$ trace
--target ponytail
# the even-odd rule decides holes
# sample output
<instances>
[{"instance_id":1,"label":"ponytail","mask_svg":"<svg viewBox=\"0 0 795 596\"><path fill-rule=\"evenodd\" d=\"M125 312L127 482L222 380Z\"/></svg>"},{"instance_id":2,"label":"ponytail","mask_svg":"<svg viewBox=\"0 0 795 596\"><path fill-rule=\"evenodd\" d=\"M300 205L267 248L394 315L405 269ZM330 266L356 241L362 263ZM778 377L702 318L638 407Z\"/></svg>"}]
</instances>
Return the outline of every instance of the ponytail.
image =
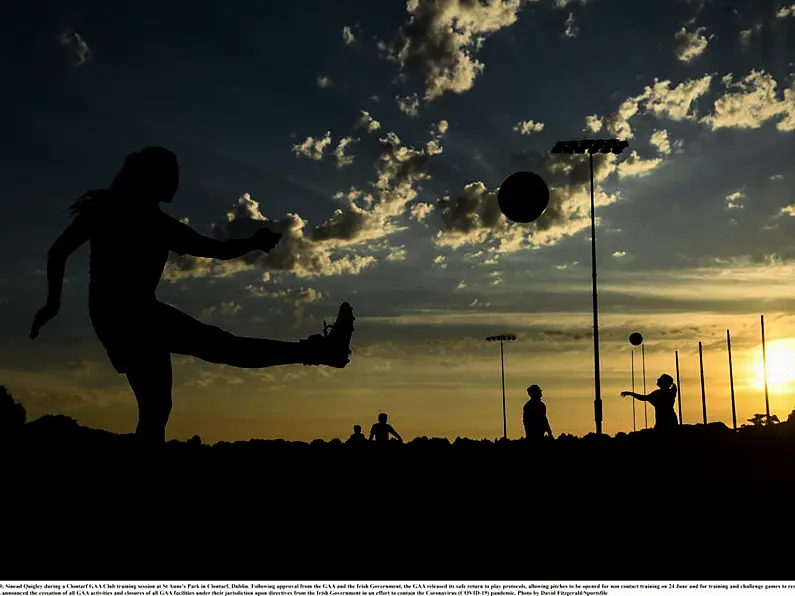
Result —
<instances>
[{"instance_id":1,"label":"ponytail","mask_svg":"<svg viewBox=\"0 0 795 596\"><path fill-rule=\"evenodd\" d=\"M89 190L82 194L69 208L69 217L74 217L85 211L91 206L95 205L98 200L107 197L111 194L111 191L104 189L97 189L93 190Z\"/></svg>"}]
</instances>

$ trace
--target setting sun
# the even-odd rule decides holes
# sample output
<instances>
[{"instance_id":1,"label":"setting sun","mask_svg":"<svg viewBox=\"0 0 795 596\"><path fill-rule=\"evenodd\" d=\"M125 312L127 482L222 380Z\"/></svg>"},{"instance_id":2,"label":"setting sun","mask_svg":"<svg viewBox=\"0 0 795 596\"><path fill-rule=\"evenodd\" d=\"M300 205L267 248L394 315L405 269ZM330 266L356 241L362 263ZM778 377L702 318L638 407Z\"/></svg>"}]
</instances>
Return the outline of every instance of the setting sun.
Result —
<instances>
[{"instance_id":1,"label":"setting sun","mask_svg":"<svg viewBox=\"0 0 795 596\"><path fill-rule=\"evenodd\" d=\"M782 339L766 342L767 373L768 385L769 389L780 389L795 383L795 339ZM758 360L752 365L753 375L753 384L761 390L764 386L764 370L762 358L762 349L761 345L754 351L758 353Z\"/></svg>"}]
</instances>

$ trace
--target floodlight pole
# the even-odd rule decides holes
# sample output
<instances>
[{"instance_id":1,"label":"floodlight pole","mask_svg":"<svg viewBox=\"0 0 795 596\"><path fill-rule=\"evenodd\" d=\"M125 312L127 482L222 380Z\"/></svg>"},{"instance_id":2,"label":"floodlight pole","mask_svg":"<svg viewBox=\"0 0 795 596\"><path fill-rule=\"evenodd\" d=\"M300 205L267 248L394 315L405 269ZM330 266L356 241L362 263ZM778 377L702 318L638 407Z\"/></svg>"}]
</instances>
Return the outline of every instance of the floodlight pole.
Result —
<instances>
[{"instance_id":1,"label":"floodlight pole","mask_svg":"<svg viewBox=\"0 0 795 596\"><path fill-rule=\"evenodd\" d=\"M594 139L574 141L559 141L552 150L552 153L582 154L587 152L589 156L590 180L590 193L591 245L592 291L594 354L594 388L595 392L594 403L594 411L596 430L596 434L602 434L602 410L599 345L596 252L596 238L593 155L595 152L620 154L628 145L627 141L612 139L600 140Z\"/></svg>"},{"instance_id":2,"label":"floodlight pole","mask_svg":"<svg viewBox=\"0 0 795 596\"><path fill-rule=\"evenodd\" d=\"M506 406L505 385L504 362L504 349L503 347L504 343L501 339L500 344L501 368L502 394L503 420L504 426L504 433L503 438L507 440L507 421Z\"/></svg>"},{"instance_id":3,"label":"floodlight pole","mask_svg":"<svg viewBox=\"0 0 795 596\"><path fill-rule=\"evenodd\" d=\"M643 391L645 396L647 392L646 378L645 353L645 343L641 344L642 362ZM648 430L648 410L647 406L648 402L644 400L644 428Z\"/></svg>"},{"instance_id":4,"label":"floodlight pole","mask_svg":"<svg viewBox=\"0 0 795 596\"><path fill-rule=\"evenodd\" d=\"M737 430L735 395L734 384L733 369L730 330L727 329L727 345L730 381L730 387L732 414L733 430Z\"/></svg>"},{"instance_id":5,"label":"floodlight pole","mask_svg":"<svg viewBox=\"0 0 795 596\"><path fill-rule=\"evenodd\" d=\"M632 379L631 384L633 395L635 392L635 383L634 360L634 348L631 353L631 373ZM633 432L636 432L636 416L635 401L634 397L631 401L632 405L632 416Z\"/></svg>"},{"instance_id":6,"label":"floodlight pole","mask_svg":"<svg viewBox=\"0 0 795 596\"><path fill-rule=\"evenodd\" d=\"M681 394L681 386L679 368L679 355L677 350L675 354L676 382L678 395L677 398L678 402L679 418L679 424L683 425L682 403Z\"/></svg>"},{"instance_id":7,"label":"floodlight pole","mask_svg":"<svg viewBox=\"0 0 795 596\"><path fill-rule=\"evenodd\" d=\"M764 315L760 315L761 327L762 346L763 358L763 364L764 386L765 397L766 417L766 422L770 422L769 394L768 381L767 368L766 349L765 338Z\"/></svg>"},{"instance_id":8,"label":"floodlight pole","mask_svg":"<svg viewBox=\"0 0 795 596\"><path fill-rule=\"evenodd\" d=\"M593 319L594 361L595 379L594 384L595 392L594 407L596 430L597 435L602 433L602 412L600 366L599 339L598 312L597 289L596 242L595 211L594 184L593 153L589 151L590 183L590 200L592 275L592 297Z\"/></svg>"},{"instance_id":9,"label":"floodlight pole","mask_svg":"<svg viewBox=\"0 0 795 596\"><path fill-rule=\"evenodd\" d=\"M503 417L504 433L503 438L507 440L507 424L506 403L505 384L504 361L504 352L503 345L505 341L515 341L516 337L508 334L487 337L485 341L499 341L500 345L501 368L502 386L502 395Z\"/></svg>"},{"instance_id":10,"label":"floodlight pole","mask_svg":"<svg viewBox=\"0 0 795 596\"><path fill-rule=\"evenodd\" d=\"M704 379L703 358L702 342L700 340L698 343L699 354L700 374L701 387L702 401L702 409L703 423L706 427L707 423L707 407L706 402L705 383Z\"/></svg>"}]
</instances>

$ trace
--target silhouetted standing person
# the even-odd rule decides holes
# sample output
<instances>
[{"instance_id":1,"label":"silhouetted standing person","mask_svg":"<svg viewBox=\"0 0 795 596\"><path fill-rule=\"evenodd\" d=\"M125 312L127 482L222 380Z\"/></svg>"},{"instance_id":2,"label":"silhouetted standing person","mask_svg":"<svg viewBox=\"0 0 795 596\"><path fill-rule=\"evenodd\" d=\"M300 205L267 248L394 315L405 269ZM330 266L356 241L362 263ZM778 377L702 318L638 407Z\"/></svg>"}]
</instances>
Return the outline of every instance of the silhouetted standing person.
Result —
<instances>
[{"instance_id":1,"label":"silhouetted standing person","mask_svg":"<svg viewBox=\"0 0 795 596\"><path fill-rule=\"evenodd\" d=\"M629 391L625 391L621 393L622 397L630 396L641 401L645 401L651 404L655 409L655 428L660 429L668 429L678 426L678 420L674 408L677 392L677 388L671 376L667 374L662 374L657 381L658 388L648 395L644 395Z\"/></svg>"},{"instance_id":2,"label":"silhouetted standing person","mask_svg":"<svg viewBox=\"0 0 795 596\"><path fill-rule=\"evenodd\" d=\"M391 425L387 423L388 417L386 413L381 413L378 417L378 422L372 426L369 439L371 441L375 440L376 444L388 444L390 435L396 436L397 440L402 442L402 438L394 429Z\"/></svg>"},{"instance_id":3,"label":"silhouetted standing person","mask_svg":"<svg viewBox=\"0 0 795 596\"><path fill-rule=\"evenodd\" d=\"M540 387L534 384L527 388L527 393L530 399L526 402L523 408L523 423L527 439L534 442L541 441L546 433L550 438L554 438L546 413L546 406L542 401L542 391Z\"/></svg>"},{"instance_id":4,"label":"silhouetted standing person","mask_svg":"<svg viewBox=\"0 0 795 596\"><path fill-rule=\"evenodd\" d=\"M296 342L289 342L236 336L217 327L202 323L174 308L157 300L156 289L171 250L178 254L225 260L235 259L255 250L271 252L282 236L266 228L247 239L218 240L198 234L188 226L161 211L159 203L171 203L179 187L179 166L175 154L161 147L148 147L128 156L109 189L90 191L81 196L71 207L72 222L49 250L47 268L49 293L47 303L35 316L30 335L34 340L43 325L59 312L66 259L80 246L90 240L89 312L94 329L116 371L126 375L138 402L139 418L136 434L143 443L162 443L172 406L172 353L190 355L207 361L243 368L259 368L288 364L322 365L343 368L347 365L354 318L349 303L341 304L336 322L328 336L317 334Z\"/></svg>"},{"instance_id":5,"label":"silhouetted standing person","mask_svg":"<svg viewBox=\"0 0 795 596\"><path fill-rule=\"evenodd\" d=\"M350 445L357 445L366 444L368 441L366 436L362 433L362 429L361 425L356 424L358 425L354 425L354 431L347 440L346 443Z\"/></svg>"}]
</instances>

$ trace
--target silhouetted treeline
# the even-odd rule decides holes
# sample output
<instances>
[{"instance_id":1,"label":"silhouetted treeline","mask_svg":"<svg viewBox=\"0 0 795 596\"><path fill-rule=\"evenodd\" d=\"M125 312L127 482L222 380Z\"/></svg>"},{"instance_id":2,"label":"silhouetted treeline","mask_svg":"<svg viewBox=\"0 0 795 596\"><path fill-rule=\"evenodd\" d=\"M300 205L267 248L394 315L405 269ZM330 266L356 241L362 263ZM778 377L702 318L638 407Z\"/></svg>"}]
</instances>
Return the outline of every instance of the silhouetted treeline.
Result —
<instances>
[{"instance_id":1,"label":"silhouetted treeline","mask_svg":"<svg viewBox=\"0 0 795 596\"><path fill-rule=\"evenodd\" d=\"M565 435L533 446L523 441L418 438L404 443L347 445L338 440L305 442L263 440L205 445L198 436L186 441L170 441L158 451L137 451L133 437L83 427L67 416L44 416L6 432L2 452L5 503L4 533L16 545L4 561L7 577L31 578L294 579L545 579L774 579L795 576L789 557L795 492L795 421L750 425L735 432L720 423L681 426L669 434L648 430L613 437L590 434L581 438Z\"/></svg>"}]
</instances>

